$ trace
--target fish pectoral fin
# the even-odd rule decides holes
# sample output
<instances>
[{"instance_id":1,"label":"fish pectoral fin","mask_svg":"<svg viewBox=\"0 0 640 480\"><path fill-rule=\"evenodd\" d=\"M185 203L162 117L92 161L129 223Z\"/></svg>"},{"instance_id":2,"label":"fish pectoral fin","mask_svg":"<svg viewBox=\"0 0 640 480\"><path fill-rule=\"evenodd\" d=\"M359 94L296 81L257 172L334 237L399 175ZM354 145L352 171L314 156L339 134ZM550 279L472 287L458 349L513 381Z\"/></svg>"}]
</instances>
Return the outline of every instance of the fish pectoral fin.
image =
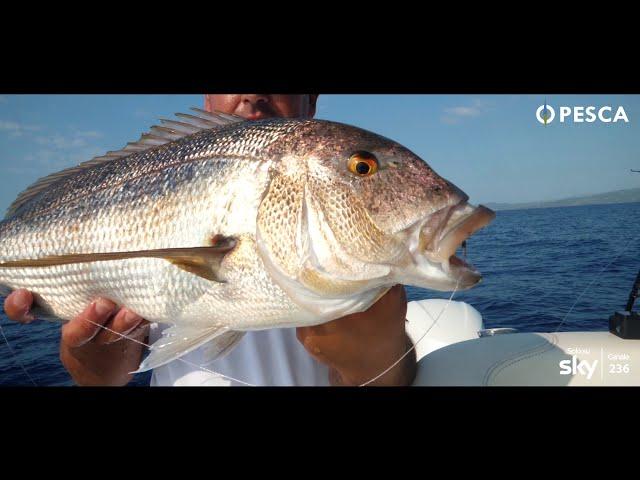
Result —
<instances>
[{"instance_id":1,"label":"fish pectoral fin","mask_svg":"<svg viewBox=\"0 0 640 480\"><path fill-rule=\"evenodd\" d=\"M50 256L34 259L26 259L16 260L0 263L0 268L31 268L82 263L119 260L135 258L160 258L169 261L177 267L211 281L224 282L217 276L222 260L226 254L234 248L237 242L234 238L217 235L215 239L215 245L203 247L171 248L123 252L90 253L84 254L66 254Z\"/></svg>"},{"instance_id":2,"label":"fish pectoral fin","mask_svg":"<svg viewBox=\"0 0 640 480\"><path fill-rule=\"evenodd\" d=\"M228 250L220 251L221 250L205 251L190 253L180 253L163 257L174 265L179 268L211 281L220 282L224 282L218 275L221 262Z\"/></svg>"},{"instance_id":3,"label":"fish pectoral fin","mask_svg":"<svg viewBox=\"0 0 640 480\"><path fill-rule=\"evenodd\" d=\"M136 371L130 373L139 373L159 367L177 359L219 336L228 332L228 328L217 325L209 328L178 326L173 326L163 331L162 337L155 342L150 348L150 354L145 358Z\"/></svg>"},{"instance_id":4,"label":"fish pectoral fin","mask_svg":"<svg viewBox=\"0 0 640 480\"><path fill-rule=\"evenodd\" d=\"M236 331L228 331L208 342L203 348L203 362L199 365L204 366L213 361L221 358L228 354L239 342L243 337L246 332Z\"/></svg>"}]
</instances>

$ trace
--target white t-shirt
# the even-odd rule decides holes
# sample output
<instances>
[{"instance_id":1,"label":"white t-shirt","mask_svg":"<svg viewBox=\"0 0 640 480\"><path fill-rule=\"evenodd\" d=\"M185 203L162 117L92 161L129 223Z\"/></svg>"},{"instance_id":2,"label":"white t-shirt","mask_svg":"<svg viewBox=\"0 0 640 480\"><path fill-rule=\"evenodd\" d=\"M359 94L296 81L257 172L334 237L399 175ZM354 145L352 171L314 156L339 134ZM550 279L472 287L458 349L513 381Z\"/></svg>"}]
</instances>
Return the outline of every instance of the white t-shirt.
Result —
<instances>
[{"instance_id":1,"label":"white t-shirt","mask_svg":"<svg viewBox=\"0 0 640 480\"><path fill-rule=\"evenodd\" d=\"M297 339L295 327L247 332L231 352L222 358L204 365L205 369L257 386L329 386L328 367L314 360ZM243 384L206 371L198 367L203 361L201 348L181 357L188 362L176 360L153 370L150 386L239 386ZM151 344L160 337L163 327L152 323L149 340Z\"/></svg>"}]
</instances>

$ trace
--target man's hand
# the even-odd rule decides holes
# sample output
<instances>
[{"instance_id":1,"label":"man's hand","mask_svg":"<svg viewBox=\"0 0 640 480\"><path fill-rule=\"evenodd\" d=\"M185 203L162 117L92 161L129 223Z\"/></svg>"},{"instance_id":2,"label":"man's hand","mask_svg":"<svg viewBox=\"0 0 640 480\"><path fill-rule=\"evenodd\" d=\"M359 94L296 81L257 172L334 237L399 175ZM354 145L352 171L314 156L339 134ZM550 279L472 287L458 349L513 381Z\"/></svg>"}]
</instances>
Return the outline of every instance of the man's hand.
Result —
<instances>
[{"instance_id":1,"label":"man's hand","mask_svg":"<svg viewBox=\"0 0 640 480\"><path fill-rule=\"evenodd\" d=\"M314 358L330 367L330 381L332 385L361 385L380 374L400 358L413 345L405 332L407 304L406 294L402 285L396 285L367 311L346 316L318 326L297 328L297 338ZM390 386L408 386L414 381L416 370L416 358L414 350L391 370L369 385Z\"/></svg>"},{"instance_id":2,"label":"man's hand","mask_svg":"<svg viewBox=\"0 0 640 480\"><path fill-rule=\"evenodd\" d=\"M124 308L118 310L114 303L106 299L99 298L88 306L80 315L63 325L60 346L60 357L63 364L78 385L109 385L113 386L126 385L132 378L129 372L136 370L141 360L143 346L99 327L101 325L121 334L134 338L144 343L148 332L148 322L133 312ZM23 323L29 323L35 319L30 312L33 301L33 295L26 290L16 290L6 298L4 306L6 314L10 319Z\"/></svg>"}]
</instances>

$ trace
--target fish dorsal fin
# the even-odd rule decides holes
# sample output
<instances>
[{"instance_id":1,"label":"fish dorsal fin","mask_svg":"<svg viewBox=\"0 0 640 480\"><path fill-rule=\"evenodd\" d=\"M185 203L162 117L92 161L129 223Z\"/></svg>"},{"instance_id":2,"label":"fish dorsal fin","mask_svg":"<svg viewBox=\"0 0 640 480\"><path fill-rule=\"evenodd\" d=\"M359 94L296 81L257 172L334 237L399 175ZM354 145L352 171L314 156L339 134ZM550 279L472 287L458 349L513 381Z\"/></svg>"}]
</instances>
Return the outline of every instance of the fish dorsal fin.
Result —
<instances>
[{"instance_id":1,"label":"fish dorsal fin","mask_svg":"<svg viewBox=\"0 0 640 480\"><path fill-rule=\"evenodd\" d=\"M120 150L108 152L104 155L96 157L80 164L41 178L24 190L9 207L6 212L5 219L15 215L21 207L34 198L53 184L87 169L111 161L126 157L132 154L160 146L193 134L203 130L207 130L234 123L246 121L244 117L219 112L211 113L194 107L190 109L197 115L176 113L176 120L160 119L160 125L154 125L135 142L130 142Z\"/></svg>"}]
</instances>

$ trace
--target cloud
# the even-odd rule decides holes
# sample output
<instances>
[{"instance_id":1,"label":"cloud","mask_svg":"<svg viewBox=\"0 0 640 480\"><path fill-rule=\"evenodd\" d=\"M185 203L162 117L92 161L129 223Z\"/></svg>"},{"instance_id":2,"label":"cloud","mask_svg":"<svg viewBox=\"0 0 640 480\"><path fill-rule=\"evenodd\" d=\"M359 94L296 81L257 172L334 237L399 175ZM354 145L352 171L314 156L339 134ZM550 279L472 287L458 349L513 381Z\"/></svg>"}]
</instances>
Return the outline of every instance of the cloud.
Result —
<instances>
[{"instance_id":1,"label":"cloud","mask_svg":"<svg viewBox=\"0 0 640 480\"><path fill-rule=\"evenodd\" d=\"M40 170L32 167L14 166L5 166L2 170L13 174L33 176L38 176Z\"/></svg>"},{"instance_id":2,"label":"cloud","mask_svg":"<svg viewBox=\"0 0 640 480\"><path fill-rule=\"evenodd\" d=\"M477 117L486 111L488 105L486 101L476 99L469 105L462 105L446 108L444 110L444 114L441 118L441 121L446 124L457 124L466 119Z\"/></svg>"},{"instance_id":3,"label":"cloud","mask_svg":"<svg viewBox=\"0 0 640 480\"><path fill-rule=\"evenodd\" d=\"M90 130L78 130L68 134L53 133L48 135L31 135L29 139L31 147L27 154L22 159L19 165L14 165L14 174L19 172L32 175L34 170L38 172L39 177L80 163L104 154L107 149L96 144L96 140L104 136L101 132Z\"/></svg>"},{"instance_id":4,"label":"cloud","mask_svg":"<svg viewBox=\"0 0 640 480\"><path fill-rule=\"evenodd\" d=\"M138 108L134 110L133 115L136 118L141 118L146 119L153 116L153 113L150 111L142 108Z\"/></svg>"},{"instance_id":5,"label":"cloud","mask_svg":"<svg viewBox=\"0 0 640 480\"><path fill-rule=\"evenodd\" d=\"M102 133L95 131L78 131L80 132L76 132L76 136L84 138L100 138L104 135Z\"/></svg>"},{"instance_id":6,"label":"cloud","mask_svg":"<svg viewBox=\"0 0 640 480\"><path fill-rule=\"evenodd\" d=\"M35 140L36 143L45 147L52 147L58 149L70 149L82 147L86 146L87 144L86 140L80 137L66 137L58 134L50 136L44 136L36 137Z\"/></svg>"},{"instance_id":7,"label":"cloud","mask_svg":"<svg viewBox=\"0 0 640 480\"><path fill-rule=\"evenodd\" d=\"M104 154L106 150L104 148L92 145L86 145L79 147L59 149L54 145L38 149L24 156L20 166L13 166L14 173L32 173L36 171L40 177L78 164Z\"/></svg>"},{"instance_id":8,"label":"cloud","mask_svg":"<svg viewBox=\"0 0 640 480\"><path fill-rule=\"evenodd\" d=\"M41 126L22 124L17 122L4 120L0 120L0 131L7 132L10 137L19 137L27 133L41 130Z\"/></svg>"},{"instance_id":9,"label":"cloud","mask_svg":"<svg viewBox=\"0 0 640 480\"><path fill-rule=\"evenodd\" d=\"M100 132L95 130L83 130L69 126L61 132L35 125L29 125L10 120L0 120L0 133L4 132L10 137L22 137L20 142L25 148L21 156L3 167L6 172L37 178L78 164L104 154L108 150L99 144L104 135Z\"/></svg>"},{"instance_id":10,"label":"cloud","mask_svg":"<svg viewBox=\"0 0 640 480\"><path fill-rule=\"evenodd\" d=\"M465 117L472 117L480 115L480 109L477 107L471 107L460 106L446 109L445 110L447 113L454 116Z\"/></svg>"},{"instance_id":11,"label":"cloud","mask_svg":"<svg viewBox=\"0 0 640 480\"><path fill-rule=\"evenodd\" d=\"M39 136L34 139L36 143L46 148L52 148L64 150L71 150L89 146L89 140L93 139L102 138L102 133L95 131L77 131L70 135L55 134L47 136Z\"/></svg>"},{"instance_id":12,"label":"cloud","mask_svg":"<svg viewBox=\"0 0 640 480\"><path fill-rule=\"evenodd\" d=\"M320 95L318 98L316 106L317 107L317 111L320 112L324 113L327 111L328 107L328 102L325 95Z\"/></svg>"},{"instance_id":13,"label":"cloud","mask_svg":"<svg viewBox=\"0 0 640 480\"><path fill-rule=\"evenodd\" d=\"M20 125L18 123L14 122L6 121L1 121L0 119L0 131L13 131L18 130L20 129Z\"/></svg>"}]
</instances>

